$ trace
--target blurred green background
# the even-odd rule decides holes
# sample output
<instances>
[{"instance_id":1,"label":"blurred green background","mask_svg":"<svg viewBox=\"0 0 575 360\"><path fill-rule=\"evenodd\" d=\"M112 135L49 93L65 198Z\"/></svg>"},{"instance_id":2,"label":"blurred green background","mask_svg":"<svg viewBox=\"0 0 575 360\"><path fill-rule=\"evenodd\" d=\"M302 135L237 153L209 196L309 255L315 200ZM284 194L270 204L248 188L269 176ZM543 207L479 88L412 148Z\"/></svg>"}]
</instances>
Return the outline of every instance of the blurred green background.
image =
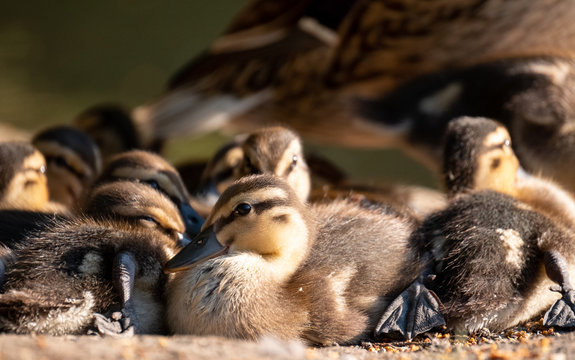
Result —
<instances>
[{"instance_id":1,"label":"blurred green background","mask_svg":"<svg viewBox=\"0 0 575 360\"><path fill-rule=\"evenodd\" d=\"M0 122L7 122L26 129L34 130L54 124L71 122L74 116L89 106L102 102L119 102L129 108L145 102L162 93L164 85L171 74L214 40L234 15L247 1L233 0L194 1L120 0L80 1L64 0L56 2L37 1L24 2L6 1L0 2ZM357 151L305 144L310 148L323 154L360 179L382 179L435 186L435 180L428 171L396 151ZM225 139L215 134L199 139L177 139L169 144L166 155L171 161L178 162L186 159L208 157Z\"/></svg>"}]
</instances>

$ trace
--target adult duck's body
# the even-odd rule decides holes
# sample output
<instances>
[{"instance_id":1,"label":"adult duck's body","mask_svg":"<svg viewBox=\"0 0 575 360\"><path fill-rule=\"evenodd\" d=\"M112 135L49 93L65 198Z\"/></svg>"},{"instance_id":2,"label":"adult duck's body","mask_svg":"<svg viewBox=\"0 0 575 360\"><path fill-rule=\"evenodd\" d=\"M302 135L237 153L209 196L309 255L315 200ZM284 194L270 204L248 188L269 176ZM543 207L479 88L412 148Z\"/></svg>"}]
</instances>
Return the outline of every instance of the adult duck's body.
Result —
<instances>
[{"instance_id":1,"label":"adult duck's body","mask_svg":"<svg viewBox=\"0 0 575 360\"><path fill-rule=\"evenodd\" d=\"M418 275L419 258L407 241L413 226L411 220L385 208L366 209L353 202L342 200L307 207L299 200L291 187L281 179L273 176L260 175L242 178L224 192L216 204L201 234L166 265L167 271L178 271L168 289L168 321L173 332L203 335L218 335L253 340L269 334L284 339L305 339L313 344L354 343L369 337L381 313L391 299Z\"/></svg>"},{"instance_id":2,"label":"adult duck's body","mask_svg":"<svg viewBox=\"0 0 575 360\"><path fill-rule=\"evenodd\" d=\"M238 16L210 49L191 62L172 79L169 91L158 101L133 113L142 122L151 122L157 137L168 138L187 132L198 134L216 129L224 131L245 132L278 123L290 126L305 139L346 146L376 148L402 147L436 171L440 171L442 138L446 122L457 116L487 116L506 123L514 134L516 146L529 148L542 162L518 151L525 168L535 172L542 170L547 174L554 158L545 156L555 143L535 140L544 138L537 129L526 130L536 137L519 136L506 120L511 118L514 125L544 129L569 143L572 136L569 127L571 96L569 92L573 67L570 53L575 52L575 29L571 20L575 12L575 5L561 0L531 1L468 0L423 2L411 1L390 2L378 0L326 2L307 0L269 5L261 1L252 1ZM545 122L532 108L536 103L546 104L536 109L545 113ZM517 115L509 117L508 105L517 101L511 112ZM367 105L377 98L377 106Z\"/></svg>"}]
</instances>

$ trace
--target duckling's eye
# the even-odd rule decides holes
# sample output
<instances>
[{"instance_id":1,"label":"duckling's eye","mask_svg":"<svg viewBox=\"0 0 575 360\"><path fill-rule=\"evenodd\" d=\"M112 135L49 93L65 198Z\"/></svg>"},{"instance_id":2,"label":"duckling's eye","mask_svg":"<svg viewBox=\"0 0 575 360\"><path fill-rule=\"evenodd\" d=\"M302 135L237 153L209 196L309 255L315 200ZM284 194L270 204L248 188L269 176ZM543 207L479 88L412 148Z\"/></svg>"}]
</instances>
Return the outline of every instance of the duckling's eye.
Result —
<instances>
[{"instance_id":1,"label":"duckling's eye","mask_svg":"<svg viewBox=\"0 0 575 360\"><path fill-rule=\"evenodd\" d=\"M153 179L151 179L144 181L144 182L152 187L157 190L160 190L160 187L157 181Z\"/></svg>"},{"instance_id":2,"label":"duckling's eye","mask_svg":"<svg viewBox=\"0 0 575 360\"><path fill-rule=\"evenodd\" d=\"M509 139L505 139L504 144L502 144L506 147L510 147L511 145L511 140Z\"/></svg>"},{"instance_id":3,"label":"duckling's eye","mask_svg":"<svg viewBox=\"0 0 575 360\"><path fill-rule=\"evenodd\" d=\"M139 219L142 224L147 227L151 227L158 226L160 225L157 220L150 216L140 216Z\"/></svg>"},{"instance_id":4,"label":"duckling's eye","mask_svg":"<svg viewBox=\"0 0 575 360\"><path fill-rule=\"evenodd\" d=\"M244 203L240 203L239 206L238 204L234 210L234 213L241 216L245 216L245 215L249 214L252 208L250 204Z\"/></svg>"},{"instance_id":5,"label":"duckling's eye","mask_svg":"<svg viewBox=\"0 0 575 360\"><path fill-rule=\"evenodd\" d=\"M289 167L289 171L292 171L296 166L298 161L298 157L297 155L293 155L292 157L292 161Z\"/></svg>"}]
</instances>

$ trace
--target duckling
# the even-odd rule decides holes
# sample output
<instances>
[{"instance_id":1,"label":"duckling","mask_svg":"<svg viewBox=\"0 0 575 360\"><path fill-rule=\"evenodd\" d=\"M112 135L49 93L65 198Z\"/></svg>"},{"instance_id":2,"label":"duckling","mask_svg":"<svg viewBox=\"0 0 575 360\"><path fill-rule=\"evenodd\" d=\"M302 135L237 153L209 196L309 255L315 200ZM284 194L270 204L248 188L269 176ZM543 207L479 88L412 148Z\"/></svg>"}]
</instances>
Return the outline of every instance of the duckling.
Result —
<instances>
[{"instance_id":1,"label":"duckling","mask_svg":"<svg viewBox=\"0 0 575 360\"><path fill-rule=\"evenodd\" d=\"M87 134L70 126L62 125L45 129L34 136L32 143L44 156L47 162L46 171L50 196L50 200L61 204L70 209L77 209L84 194L101 171L101 155L98 147Z\"/></svg>"},{"instance_id":2,"label":"duckling","mask_svg":"<svg viewBox=\"0 0 575 360\"><path fill-rule=\"evenodd\" d=\"M199 233L204 220L194 209L190 204L189 195L178 173L174 167L161 157L153 153L140 150L133 150L112 157L100 176L96 181L97 185L122 179L144 183L169 197L179 209L182 217L186 225L187 233L193 235Z\"/></svg>"},{"instance_id":3,"label":"duckling","mask_svg":"<svg viewBox=\"0 0 575 360\"><path fill-rule=\"evenodd\" d=\"M398 86L419 76L492 59L526 53L545 54L570 51L574 48L575 30L572 20L575 10L575 4L559 0L505 2L493 0L466 0L433 2L368 0L364 1L298 1L296 5L290 0L271 5L257 0L249 3L234 20L226 32L204 53L189 63L173 77L165 94L159 99L135 109L134 117L151 123L157 138L164 139L187 132L197 134L215 130L246 132L273 121L288 125L305 138L345 146L382 148L401 145L411 125L417 128L417 121L402 123L403 117L391 117L387 121L401 126L384 128L381 122L362 116L362 111L354 105L357 99L374 99L392 93ZM454 90L448 90L445 97L447 102ZM492 84L497 87L500 81L493 79ZM414 100L405 109L413 109ZM490 115L468 113L460 115ZM441 140L435 137L431 143Z\"/></svg>"},{"instance_id":4,"label":"duckling","mask_svg":"<svg viewBox=\"0 0 575 360\"><path fill-rule=\"evenodd\" d=\"M303 145L299 136L294 132L284 127L277 126L259 129L251 133L245 140L242 145L244 155L243 160L240 166L238 176L246 176L252 174L272 174L284 178L292 187L303 202L308 200L311 188L311 182L309 170L303 152Z\"/></svg>"},{"instance_id":5,"label":"duckling","mask_svg":"<svg viewBox=\"0 0 575 360\"><path fill-rule=\"evenodd\" d=\"M103 161L106 162L113 156L130 150L146 148L140 130L133 121L128 111L118 104L108 103L103 103L92 106L77 115L72 124L90 136L100 149Z\"/></svg>"},{"instance_id":6,"label":"duckling","mask_svg":"<svg viewBox=\"0 0 575 360\"><path fill-rule=\"evenodd\" d=\"M484 328L493 331L501 331L546 312L543 323L547 326L571 327L575 325L575 293L570 282L575 274L575 201L567 192L549 180L532 176L522 170L512 150L509 133L501 124L485 118L459 118L449 123L446 140L446 181L452 192L458 193L446 209L431 215L413 235L411 241L426 252L429 262L422 275L424 279L409 287L421 289L422 283L440 298L441 305L432 307L431 312L441 311L450 329L473 333ZM395 324L392 316L401 310L411 295L405 292L389 306L377 327L379 334L399 331L407 337L414 335L409 324Z\"/></svg>"},{"instance_id":7,"label":"duckling","mask_svg":"<svg viewBox=\"0 0 575 360\"><path fill-rule=\"evenodd\" d=\"M26 142L8 142L0 144L0 208L5 209L39 210L44 208L49 200L49 193L46 175L46 164L44 156L32 145Z\"/></svg>"},{"instance_id":8,"label":"duckling","mask_svg":"<svg viewBox=\"0 0 575 360\"><path fill-rule=\"evenodd\" d=\"M211 158L202 162L188 163L176 167L181 176L188 190L193 196L193 200L202 204L207 208L207 215L221 193L237 178L244 155L242 148L242 143L246 136L238 135L231 141L220 147Z\"/></svg>"},{"instance_id":9,"label":"duckling","mask_svg":"<svg viewBox=\"0 0 575 360\"><path fill-rule=\"evenodd\" d=\"M199 189L194 196L196 200L203 204L209 209L214 205L219 195L223 191L235 181L241 177L253 174L272 174L285 178L295 190L302 201L308 201L311 189L311 180L309 170L303 154L303 145L298 135L285 127L276 126L263 128L241 136L237 136L233 141L221 147L208 163L202 175L202 181Z\"/></svg>"},{"instance_id":10,"label":"duckling","mask_svg":"<svg viewBox=\"0 0 575 360\"><path fill-rule=\"evenodd\" d=\"M165 271L176 272L167 289L168 322L171 331L178 334L215 335L253 340L269 335L284 339L304 339L315 344L356 343L370 334L379 316L389 301L416 277L419 267L418 254L412 252L407 240L414 226L410 219L379 208L369 209L345 200L306 206L292 187L281 177L265 174L242 177L221 195L208 218L200 235L166 264Z\"/></svg>"},{"instance_id":11,"label":"duckling","mask_svg":"<svg viewBox=\"0 0 575 360\"><path fill-rule=\"evenodd\" d=\"M114 335L128 335L134 333L160 333L164 331L163 316L164 310L163 289L166 279L162 272L163 265L187 239L183 234L185 228L177 208L165 195L150 190L149 186L129 181L120 181L103 185L95 189L88 200L85 216L63 221L56 221L44 229L30 236L19 246L13 249L15 260L8 269L5 276L4 293L0 295L0 330L18 333L32 333L56 335L71 334L84 334L93 327L100 333Z\"/></svg>"}]
</instances>

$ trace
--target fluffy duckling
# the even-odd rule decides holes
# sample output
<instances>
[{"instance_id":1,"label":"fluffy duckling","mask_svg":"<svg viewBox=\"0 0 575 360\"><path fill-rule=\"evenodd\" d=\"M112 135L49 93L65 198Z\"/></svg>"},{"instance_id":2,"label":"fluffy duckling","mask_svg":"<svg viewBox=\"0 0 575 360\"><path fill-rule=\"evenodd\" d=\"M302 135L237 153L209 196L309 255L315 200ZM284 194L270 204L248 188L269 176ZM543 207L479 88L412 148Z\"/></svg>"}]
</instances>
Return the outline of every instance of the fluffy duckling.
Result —
<instances>
[{"instance_id":1,"label":"fluffy duckling","mask_svg":"<svg viewBox=\"0 0 575 360\"><path fill-rule=\"evenodd\" d=\"M253 174L271 174L285 178L294 189L302 201L308 201L311 189L311 180L309 170L303 154L303 146L300 138L296 133L284 127L277 126L260 129L245 135L236 137L233 141L221 147L208 163L202 175L202 182L200 188L194 198L209 209L213 206L221 193L237 179Z\"/></svg>"},{"instance_id":2,"label":"fluffy duckling","mask_svg":"<svg viewBox=\"0 0 575 360\"><path fill-rule=\"evenodd\" d=\"M277 126L259 129L251 133L242 144L242 148L244 155L238 174L239 177L246 176L252 174L272 174L285 179L295 191L301 201L307 201L311 190L311 182L310 173L303 152L303 145L299 136L294 132L284 127Z\"/></svg>"},{"instance_id":3,"label":"fluffy duckling","mask_svg":"<svg viewBox=\"0 0 575 360\"><path fill-rule=\"evenodd\" d=\"M103 161L106 162L113 156L131 150L145 148L140 130L133 121L128 111L120 105L109 103L95 105L85 110L81 113L77 115L73 122L75 126L90 136L100 149Z\"/></svg>"},{"instance_id":4,"label":"fluffy duckling","mask_svg":"<svg viewBox=\"0 0 575 360\"><path fill-rule=\"evenodd\" d=\"M531 176L522 170L511 148L509 133L502 125L485 118L460 118L449 124L446 142L446 182L458 194L446 209L431 215L412 236L412 244L418 244L426 252L430 262L422 275L425 285L438 296L443 305L431 308L431 312L441 311L450 329L472 333L482 329L501 331L545 313L544 326L575 327L575 292L570 282L575 274L575 202L569 194L551 181ZM381 334L398 330L408 337L414 335L409 326L395 326L392 315L400 310L407 292L393 302L377 327ZM421 283L411 286L418 289Z\"/></svg>"},{"instance_id":5,"label":"fluffy duckling","mask_svg":"<svg viewBox=\"0 0 575 360\"><path fill-rule=\"evenodd\" d=\"M204 220L191 206L188 193L177 170L170 164L160 156L153 153L140 150L133 150L112 157L101 175L96 182L98 184L120 180L127 180L139 182L146 184L169 197L180 210L181 215L186 225L187 233L193 235L199 233Z\"/></svg>"},{"instance_id":6,"label":"fluffy duckling","mask_svg":"<svg viewBox=\"0 0 575 360\"><path fill-rule=\"evenodd\" d=\"M4 209L12 209L37 210L44 209L49 200L49 193L46 175L46 164L44 156L32 144L25 142L9 142L0 144L0 207Z\"/></svg>"},{"instance_id":7,"label":"fluffy duckling","mask_svg":"<svg viewBox=\"0 0 575 360\"><path fill-rule=\"evenodd\" d=\"M178 211L170 199L143 184L127 181L121 181L97 187L88 200L86 211L88 217L54 222L42 230L28 237L23 244L14 249L15 260L9 267L5 277L4 293L0 295L0 330L18 333L32 333L56 335L71 334L85 334L90 329L96 328L100 333L115 335L138 333L164 333L164 312L163 289L166 280L161 267L187 239L182 234L185 228Z\"/></svg>"},{"instance_id":8,"label":"fluffy duckling","mask_svg":"<svg viewBox=\"0 0 575 360\"><path fill-rule=\"evenodd\" d=\"M417 276L419 267L418 255L413 252L407 240L414 226L409 220L395 213L379 208L369 209L345 200L324 204L305 205L285 179L269 175L255 175L241 178L222 194L206 221L202 233L166 264L165 271L177 273L167 288L168 322L171 330L177 334L216 335L246 339L256 339L269 335L284 339L304 339L315 344L354 343L369 336L387 303Z\"/></svg>"},{"instance_id":9,"label":"fluffy duckling","mask_svg":"<svg viewBox=\"0 0 575 360\"><path fill-rule=\"evenodd\" d=\"M32 144L44 155L47 164L46 171L50 196L50 200L61 204L70 209L77 209L85 192L89 189L95 179L101 171L101 155L98 147L87 134L70 126L56 126L39 132L32 140Z\"/></svg>"}]
</instances>

